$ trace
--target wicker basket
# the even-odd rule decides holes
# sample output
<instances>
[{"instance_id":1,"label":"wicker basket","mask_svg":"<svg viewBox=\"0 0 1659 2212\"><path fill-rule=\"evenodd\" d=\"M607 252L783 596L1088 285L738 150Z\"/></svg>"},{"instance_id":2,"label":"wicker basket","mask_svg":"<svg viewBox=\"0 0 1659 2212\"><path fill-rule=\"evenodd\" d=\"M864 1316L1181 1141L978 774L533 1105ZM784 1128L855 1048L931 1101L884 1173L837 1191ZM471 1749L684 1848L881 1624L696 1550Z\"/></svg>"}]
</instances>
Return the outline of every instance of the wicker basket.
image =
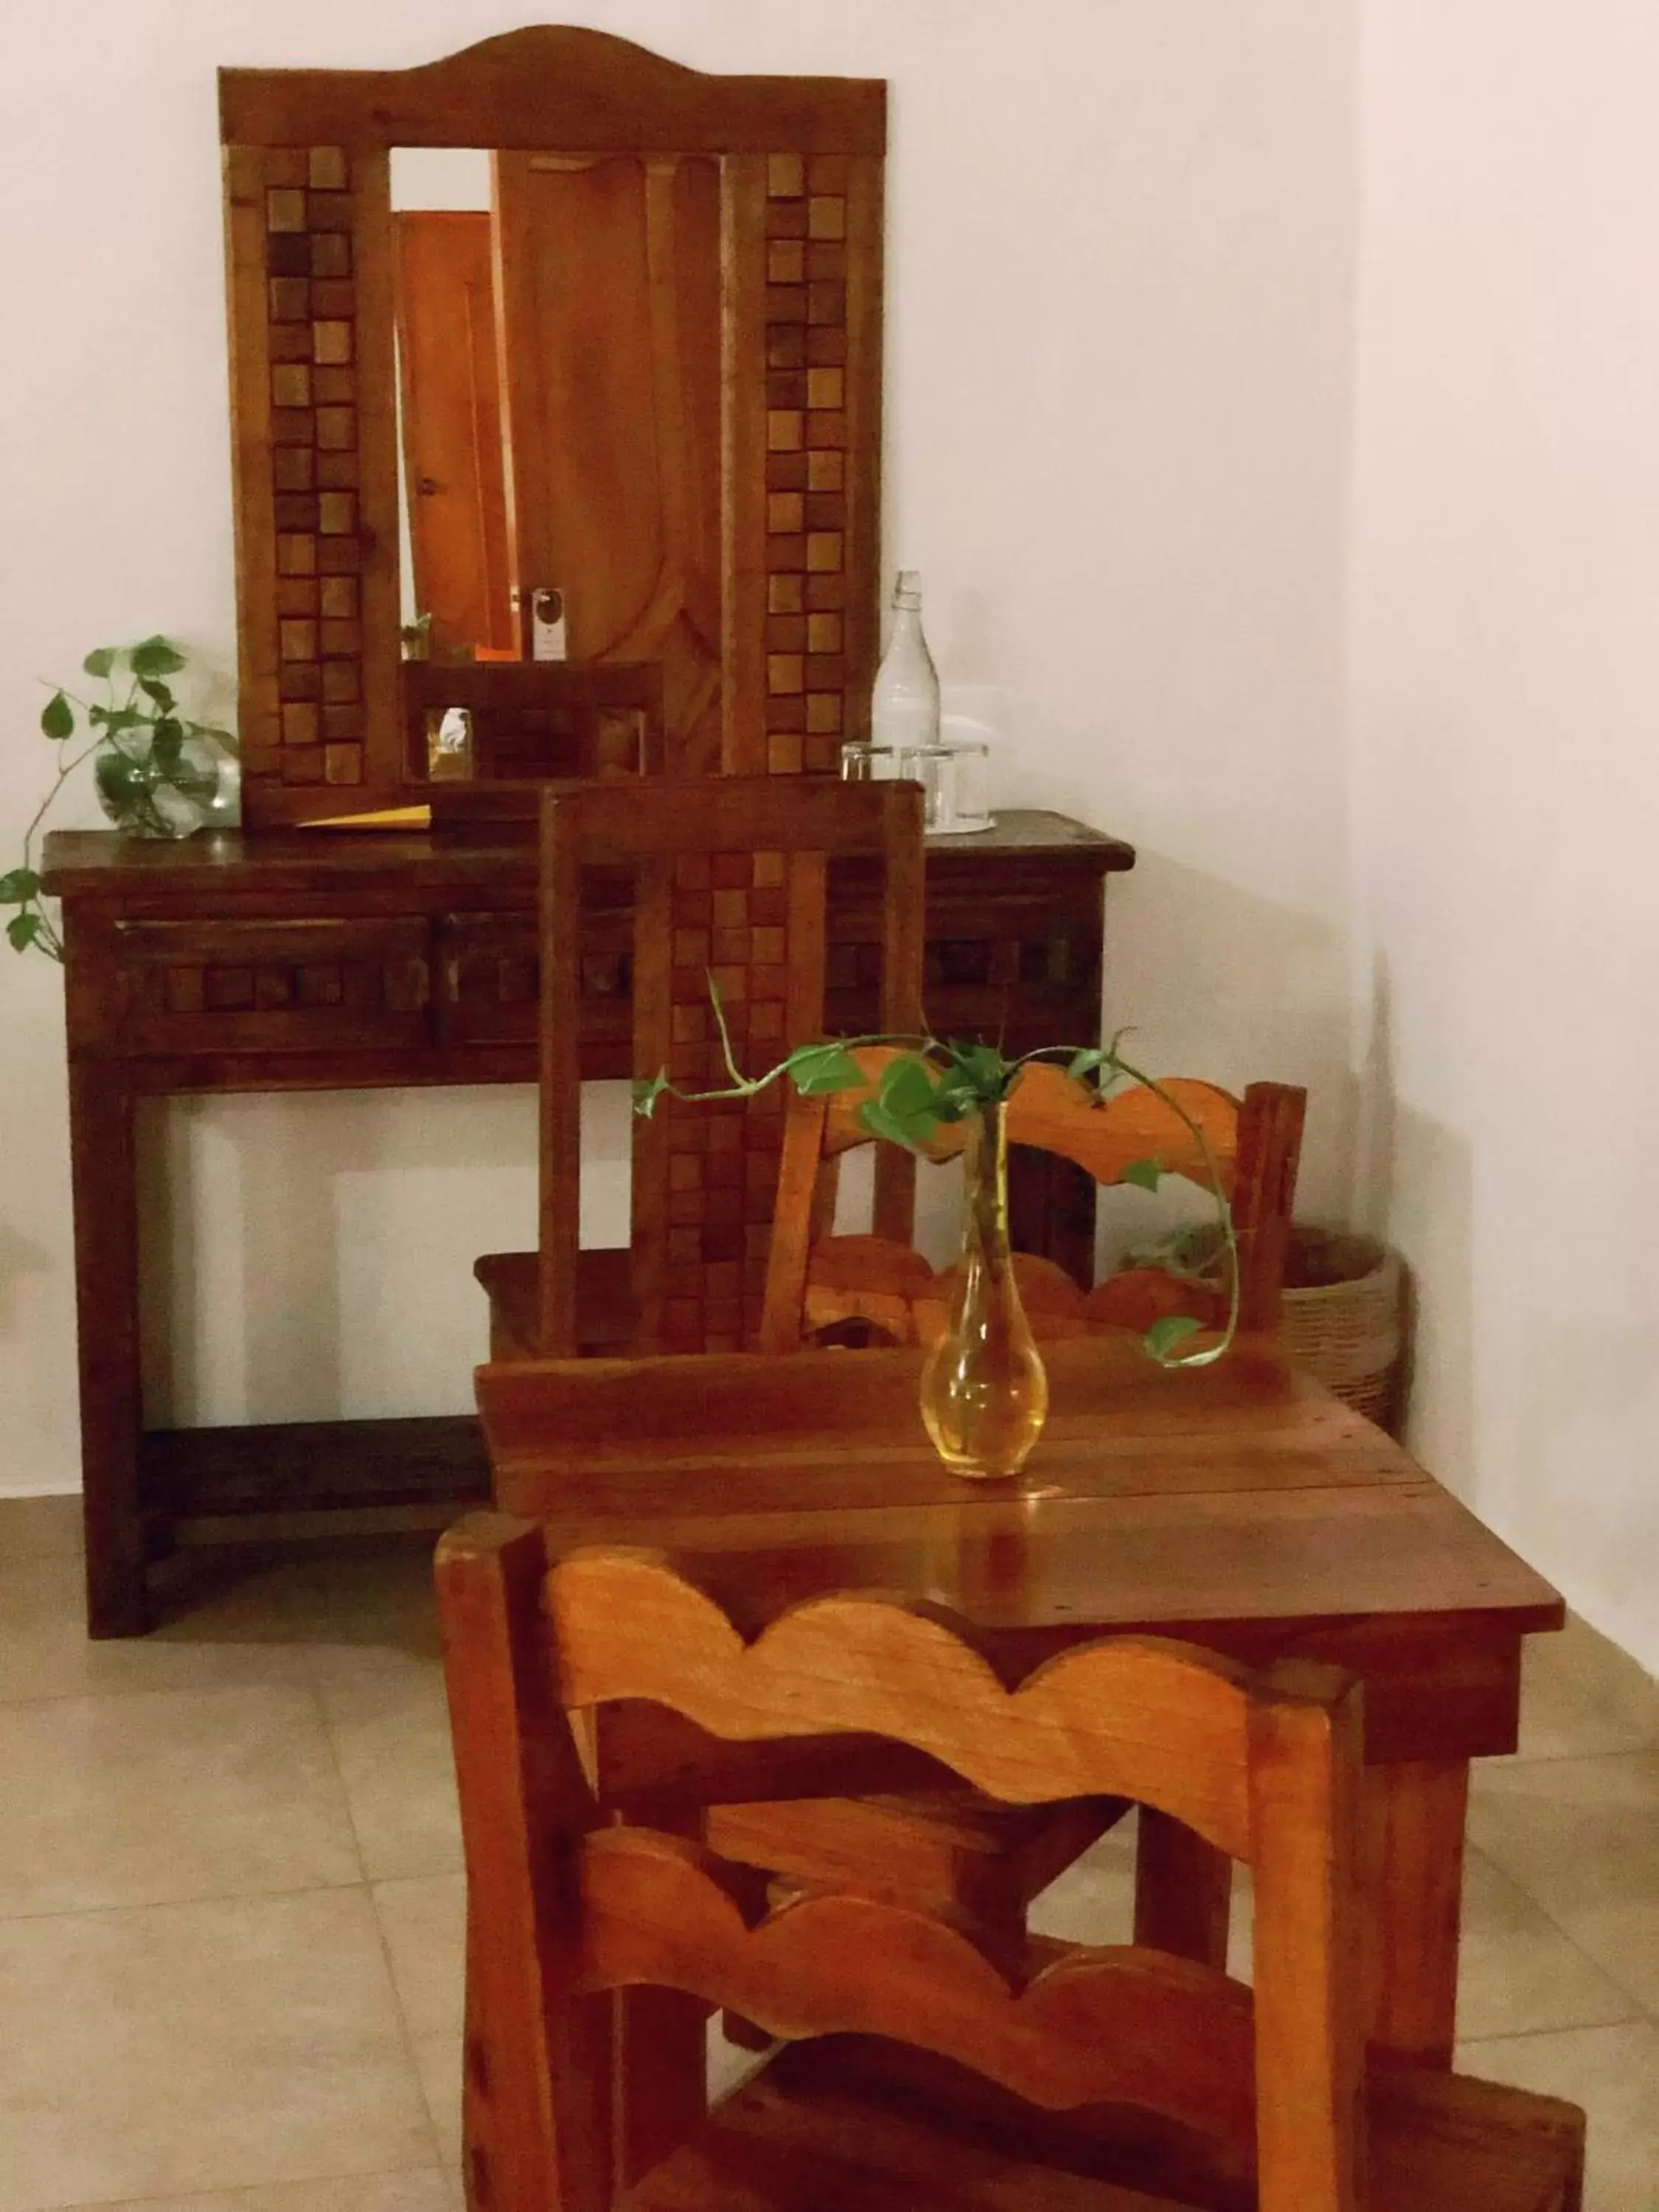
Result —
<instances>
[{"instance_id":1,"label":"wicker basket","mask_svg":"<svg viewBox=\"0 0 1659 2212\"><path fill-rule=\"evenodd\" d=\"M1293 1228L1281 1312L1280 1338L1290 1357L1342 1401L1393 1433L1402 1409L1399 1402L1404 1352L1403 1279L1400 1256L1379 1240L1365 1235L1298 1224ZM1200 1274L1208 1273L1219 1246L1218 1233L1206 1225L1182 1238L1178 1262Z\"/></svg>"},{"instance_id":2,"label":"wicker basket","mask_svg":"<svg viewBox=\"0 0 1659 2212\"><path fill-rule=\"evenodd\" d=\"M1402 1277L1399 1255L1373 1237L1298 1225L1294 1229L1281 1314L1281 1337L1288 1355L1345 1402L1392 1431L1401 1411L1398 1401L1404 1347Z\"/></svg>"}]
</instances>

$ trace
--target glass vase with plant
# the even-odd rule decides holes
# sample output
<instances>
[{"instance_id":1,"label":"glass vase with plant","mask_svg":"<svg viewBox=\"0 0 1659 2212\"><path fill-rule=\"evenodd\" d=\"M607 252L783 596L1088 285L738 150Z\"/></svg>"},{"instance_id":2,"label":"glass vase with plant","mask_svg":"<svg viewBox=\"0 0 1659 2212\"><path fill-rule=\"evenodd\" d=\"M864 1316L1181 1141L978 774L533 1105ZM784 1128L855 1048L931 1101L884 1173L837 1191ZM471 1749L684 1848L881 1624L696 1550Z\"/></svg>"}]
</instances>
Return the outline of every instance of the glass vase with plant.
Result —
<instances>
[{"instance_id":1,"label":"glass vase with plant","mask_svg":"<svg viewBox=\"0 0 1659 2212\"><path fill-rule=\"evenodd\" d=\"M897 1047L858 1113L871 1134L921 1152L942 1125L965 1122L963 1256L945 1330L927 1352L921 1382L921 1411L930 1437L945 1464L968 1476L1018 1474L1042 1432L1048 1402L1044 1364L1024 1310L1010 1243L1007 1200L1007 1105L1027 1068L1038 1061L1057 1064L1102 1103L1121 1082L1144 1085L1181 1121L1206 1164L1229 1281L1229 1308L1224 1328L1206 1344L1188 1342L1202 1325L1188 1315L1165 1315L1144 1334L1146 1352L1161 1366L1206 1367L1224 1355L1237 1334L1239 1312L1238 1252L1234 1225L1219 1168L1204 1131L1176 1096L1123 1057L1118 1036L1104 1046L1047 1046L1011 1057L988 1042L941 1040L930 1035L872 1035L799 1047L757 1077L746 1076L736 1062L720 997L711 978L710 994L729 1083L707 1091L681 1091L662 1073L635 1084L635 1109L647 1117L665 1093L686 1102L749 1097L786 1079L805 1097L868 1089L869 1076L853 1054L865 1046ZM1134 1161L1121 1170L1118 1180L1155 1190L1164 1170L1155 1158Z\"/></svg>"},{"instance_id":2,"label":"glass vase with plant","mask_svg":"<svg viewBox=\"0 0 1659 2212\"><path fill-rule=\"evenodd\" d=\"M234 791L236 740L229 731L187 718L167 679L186 668L186 654L167 637L156 635L128 647L97 648L84 658L83 672L106 685L105 699L90 702L60 687L41 712L40 727L57 750L53 778L24 836L21 865L0 876L0 904L17 908L5 927L9 943L21 952L33 949L61 962L64 952L56 921L41 904L42 881L35 866L36 843L48 813L70 775L89 759L100 807L115 829L139 836L174 839L189 836L224 811Z\"/></svg>"}]
</instances>

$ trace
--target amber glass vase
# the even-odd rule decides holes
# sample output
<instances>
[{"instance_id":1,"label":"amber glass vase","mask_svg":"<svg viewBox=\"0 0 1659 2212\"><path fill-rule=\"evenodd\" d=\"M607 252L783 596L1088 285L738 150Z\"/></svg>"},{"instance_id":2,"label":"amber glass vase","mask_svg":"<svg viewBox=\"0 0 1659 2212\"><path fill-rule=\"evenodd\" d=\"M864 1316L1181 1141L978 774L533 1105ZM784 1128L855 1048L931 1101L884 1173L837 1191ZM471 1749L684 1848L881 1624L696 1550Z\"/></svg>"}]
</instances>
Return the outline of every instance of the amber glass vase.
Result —
<instances>
[{"instance_id":1,"label":"amber glass vase","mask_svg":"<svg viewBox=\"0 0 1659 2212\"><path fill-rule=\"evenodd\" d=\"M1042 1432L1048 1409L1048 1378L1022 1305L1013 1270L1008 1227L1006 1105L985 1106L970 1129L965 1157L963 1247L960 1273L946 1331L927 1355L921 1382L921 1408L926 1428L943 1462L954 1472L970 1478L1005 1478L1018 1474Z\"/></svg>"}]
</instances>

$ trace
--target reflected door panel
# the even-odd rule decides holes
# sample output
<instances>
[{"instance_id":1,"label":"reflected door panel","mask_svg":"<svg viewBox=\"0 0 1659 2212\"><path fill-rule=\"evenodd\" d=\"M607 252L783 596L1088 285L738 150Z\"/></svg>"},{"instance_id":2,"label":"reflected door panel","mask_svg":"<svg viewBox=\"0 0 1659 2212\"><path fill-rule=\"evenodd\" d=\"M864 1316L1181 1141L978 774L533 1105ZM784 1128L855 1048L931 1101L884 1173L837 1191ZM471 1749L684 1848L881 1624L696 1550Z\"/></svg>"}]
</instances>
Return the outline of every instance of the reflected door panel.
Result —
<instances>
[{"instance_id":1,"label":"reflected door panel","mask_svg":"<svg viewBox=\"0 0 1659 2212\"><path fill-rule=\"evenodd\" d=\"M571 156L498 152L494 165L496 241L495 290L507 437L508 564L521 593L552 588L563 596L568 657L577 662L661 663L668 757L699 773L720 768L721 727L721 187L719 161L703 156Z\"/></svg>"},{"instance_id":2,"label":"reflected door panel","mask_svg":"<svg viewBox=\"0 0 1659 2212\"><path fill-rule=\"evenodd\" d=\"M468 658L476 651L509 653L517 646L511 597L490 216L482 211L425 210L394 215L397 258L396 317L408 522L416 610L430 617L430 649L440 658Z\"/></svg>"}]
</instances>

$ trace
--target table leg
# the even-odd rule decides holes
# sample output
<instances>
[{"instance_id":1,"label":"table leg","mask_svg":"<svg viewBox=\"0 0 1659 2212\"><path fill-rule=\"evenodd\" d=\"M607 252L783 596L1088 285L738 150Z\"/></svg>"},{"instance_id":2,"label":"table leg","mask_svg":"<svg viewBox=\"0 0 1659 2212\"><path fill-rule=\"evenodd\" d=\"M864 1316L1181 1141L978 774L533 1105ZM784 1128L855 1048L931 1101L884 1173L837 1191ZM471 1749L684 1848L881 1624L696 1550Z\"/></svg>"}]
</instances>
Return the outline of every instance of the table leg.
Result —
<instances>
[{"instance_id":1,"label":"table leg","mask_svg":"<svg viewBox=\"0 0 1659 2212\"><path fill-rule=\"evenodd\" d=\"M1133 1935L1134 1942L1225 1971L1228 1943L1232 1863L1230 1858L1184 1825L1153 1808L1142 1806L1139 1819Z\"/></svg>"},{"instance_id":2,"label":"table leg","mask_svg":"<svg viewBox=\"0 0 1659 2212\"><path fill-rule=\"evenodd\" d=\"M614 2088L619 2190L628 2188L678 2148L702 2120L707 2110L706 2004L675 1990L635 1987L616 1992Z\"/></svg>"},{"instance_id":3,"label":"table leg","mask_svg":"<svg viewBox=\"0 0 1659 2212\"><path fill-rule=\"evenodd\" d=\"M97 1638L143 1633L149 1626L138 1479L142 1418L139 1339L135 1098L113 1070L96 1063L76 1062L70 1073L70 1133L88 1633Z\"/></svg>"},{"instance_id":4,"label":"table leg","mask_svg":"<svg viewBox=\"0 0 1659 2212\"><path fill-rule=\"evenodd\" d=\"M612 1994L612 2101L617 2190L618 2196L673 2153L703 2120L707 2112L707 2003L678 1991L653 1986L619 1989ZM701 1841L704 1833L703 1816L697 1813L662 1819L661 1825Z\"/></svg>"},{"instance_id":5,"label":"table leg","mask_svg":"<svg viewBox=\"0 0 1659 2212\"><path fill-rule=\"evenodd\" d=\"M1449 2068L1454 2047L1469 1763L1453 1760L1411 1762L1373 1767L1367 1771L1370 1808L1370 1974L1373 2034L1377 2043L1429 2066Z\"/></svg>"}]
</instances>

